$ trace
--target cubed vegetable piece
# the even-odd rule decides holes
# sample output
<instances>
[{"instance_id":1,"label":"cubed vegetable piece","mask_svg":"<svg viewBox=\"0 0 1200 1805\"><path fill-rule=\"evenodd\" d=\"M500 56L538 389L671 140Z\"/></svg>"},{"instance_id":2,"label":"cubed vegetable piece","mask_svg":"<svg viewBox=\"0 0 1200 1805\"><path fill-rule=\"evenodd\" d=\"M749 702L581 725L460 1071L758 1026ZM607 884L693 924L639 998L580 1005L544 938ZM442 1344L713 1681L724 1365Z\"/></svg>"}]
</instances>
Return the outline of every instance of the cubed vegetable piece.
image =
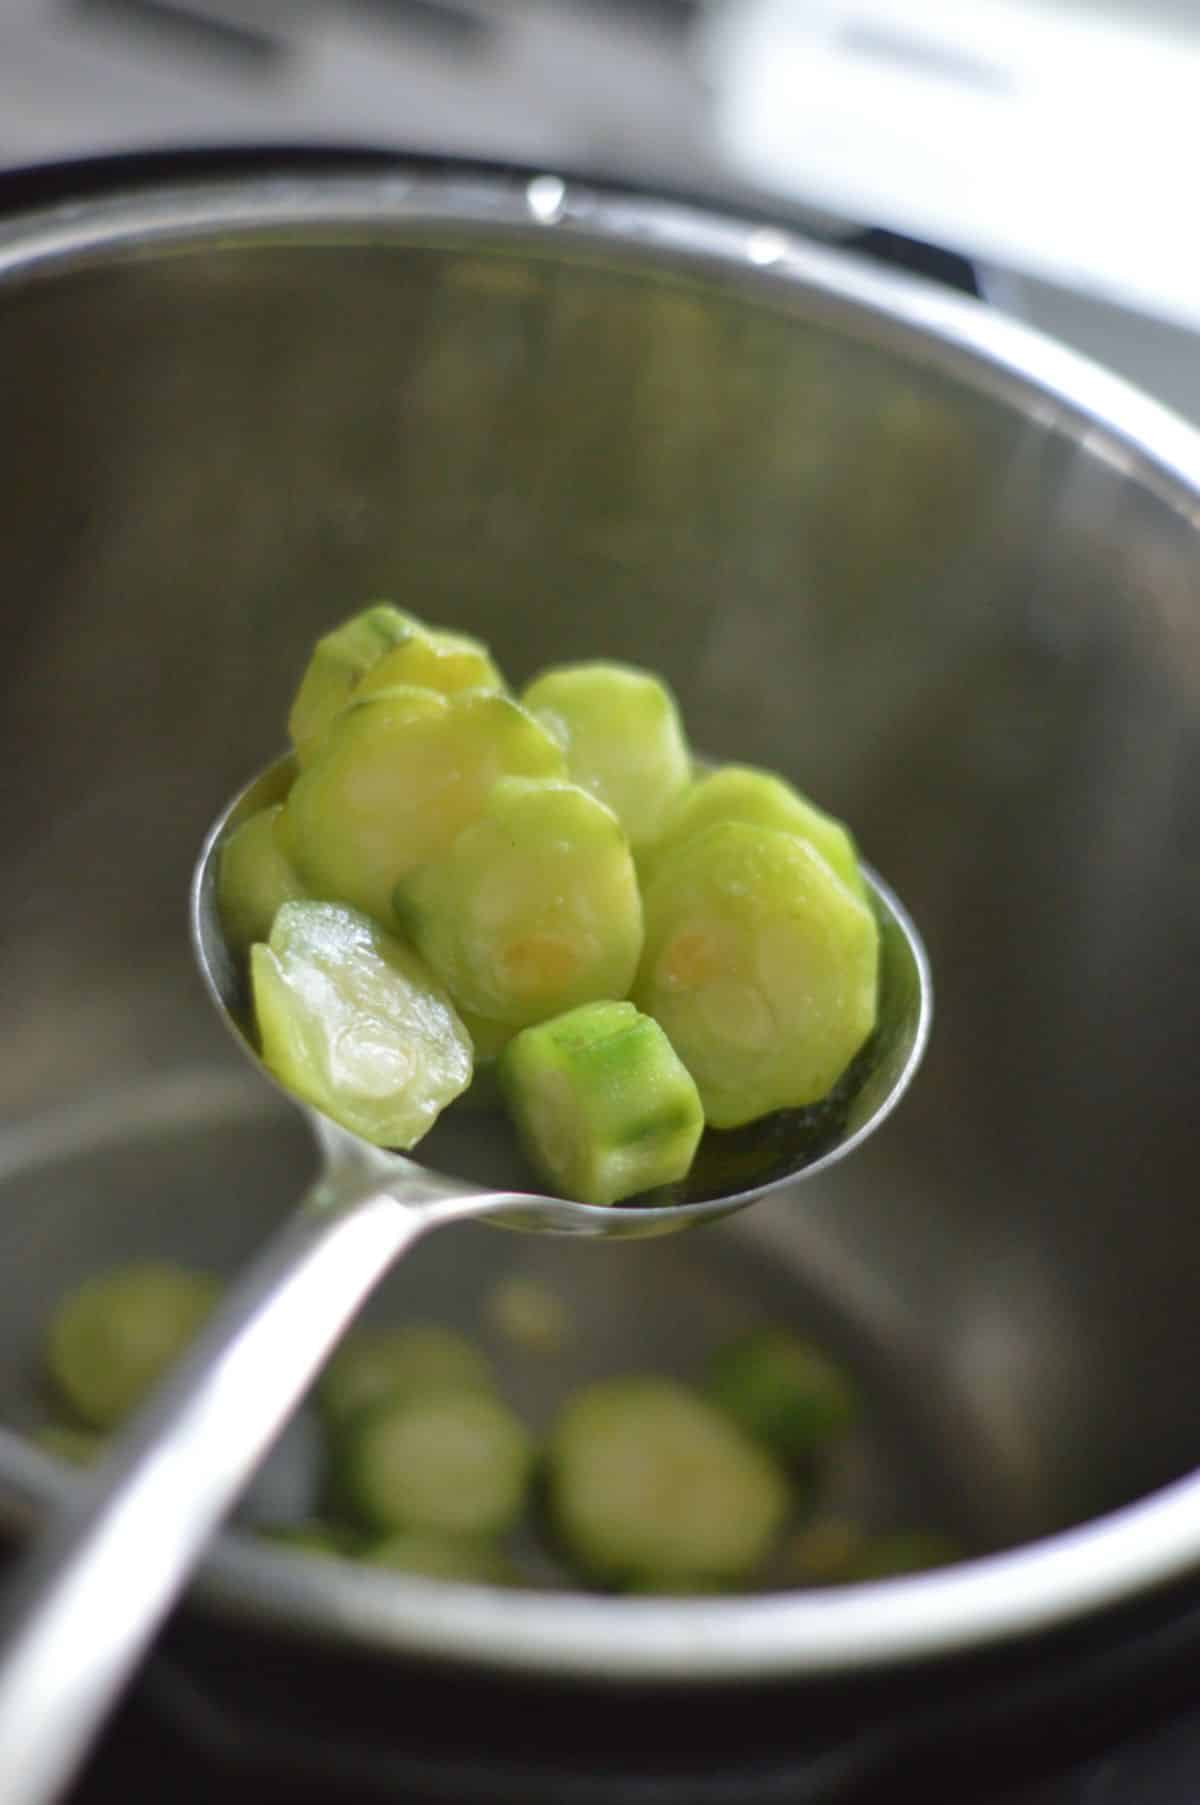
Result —
<instances>
[{"instance_id":1,"label":"cubed vegetable piece","mask_svg":"<svg viewBox=\"0 0 1200 1805\"><path fill-rule=\"evenodd\" d=\"M626 996L636 972L643 939L641 898L629 843L613 812L578 785L507 777L495 784L478 819L464 828L444 858L415 871L397 887L396 910L411 940L458 1004L473 1015L517 1028L541 1021L587 1002Z\"/></svg>"},{"instance_id":2,"label":"cubed vegetable piece","mask_svg":"<svg viewBox=\"0 0 1200 1805\"><path fill-rule=\"evenodd\" d=\"M361 1557L371 1564L407 1574L441 1581L506 1587L520 1584L519 1575L505 1551L489 1543L407 1529L369 1545Z\"/></svg>"},{"instance_id":3,"label":"cubed vegetable piece","mask_svg":"<svg viewBox=\"0 0 1200 1805\"><path fill-rule=\"evenodd\" d=\"M524 704L547 722L566 748L570 777L615 811L635 851L659 838L671 808L683 793L692 775L691 759L676 701L661 680L647 671L617 663L589 662L552 668L538 676L523 692Z\"/></svg>"},{"instance_id":4,"label":"cubed vegetable piece","mask_svg":"<svg viewBox=\"0 0 1200 1805\"><path fill-rule=\"evenodd\" d=\"M742 1336L720 1348L711 1361L706 1390L711 1400L784 1461L803 1463L837 1441L856 1423L859 1409L856 1391L844 1369L812 1344L786 1329L769 1327Z\"/></svg>"},{"instance_id":5,"label":"cubed vegetable piece","mask_svg":"<svg viewBox=\"0 0 1200 1805\"><path fill-rule=\"evenodd\" d=\"M735 1128L778 1109L806 1106L826 1097L874 1027L877 1005L878 929L872 910L840 880L817 851L791 834L742 822L723 822L704 829L664 857L644 893L645 946L633 996L640 1008L660 1021L698 1086L710 1126Z\"/></svg>"},{"instance_id":6,"label":"cubed vegetable piece","mask_svg":"<svg viewBox=\"0 0 1200 1805\"><path fill-rule=\"evenodd\" d=\"M318 1385L318 1397L325 1416L333 1423L344 1421L359 1411L382 1400L401 1403L445 1392L493 1390L491 1367L482 1351L465 1336L435 1323L412 1322L399 1327L354 1329L335 1352Z\"/></svg>"},{"instance_id":7,"label":"cubed vegetable piece","mask_svg":"<svg viewBox=\"0 0 1200 1805\"><path fill-rule=\"evenodd\" d=\"M111 1270L87 1279L60 1302L49 1324L47 1356L50 1377L62 1401L87 1425L102 1432L112 1429L136 1408L188 1346L208 1316L219 1294L216 1280L166 1262L149 1261Z\"/></svg>"},{"instance_id":8,"label":"cubed vegetable piece","mask_svg":"<svg viewBox=\"0 0 1200 1805\"><path fill-rule=\"evenodd\" d=\"M346 706L364 676L385 652L413 635L413 619L389 603L381 601L362 610L317 641L292 704L287 726L300 766L310 762L334 717Z\"/></svg>"},{"instance_id":9,"label":"cubed vegetable piece","mask_svg":"<svg viewBox=\"0 0 1200 1805\"><path fill-rule=\"evenodd\" d=\"M735 820L780 829L808 841L855 894L865 898L866 893L854 841L843 823L815 806L780 776L750 766L725 765L694 779L667 818L661 838L638 860L642 881L648 881L662 856L702 829L722 821Z\"/></svg>"},{"instance_id":10,"label":"cubed vegetable piece","mask_svg":"<svg viewBox=\"0 0 1200 1805\"><path fill-rule=\"evenodd\" d=\"M500 1056L499 1075L504 1098L530 1162L555 1193L589 1204L608 1205L686 1176L703 1130L703 1112L695 1084L659 1025L625 1001L592 1003L519 1033Z\"/></svg>"},{"instance_id":11,"label":"cubed vegetable piece","mask_svg":"<svg viewBox=\"0 0 1200 1805\"><path fill-rule=\"evenodd\" d=\"M664 1377L630 1376L602 1381L580 1390L567 1404L550 1435L547 1451L547 1504L551 1523L564 1549L587 1576L614 1585L659 1589L703 1589L746 1582L767 1556L790 1510L789 1483L772 1457L711 1404L683 1385Z\"/></svg>"},{"instance_id":12,"label":"cubed vegetable piece","mask_svg":"<svg viewBox=\"0 0 1200 1805\"><path fill-rule=\"evenodd\" d=\"M267 940L277 909L286 901L302 899L305 894L298 875L281 847L277 828L283 805L275 804L255 814L245 821L221 844L218 871L217 899L222 928L227 942L236 951L245 951L254 941Z\"/></svg>"},{"instance_id":13,"label":"cubed vegetable piece","mask_svg":"<svg viewBox=\"0 0 1200 1805\"><path fill-rule=\"evenodd\" d=\"M427 688L390 688L345 709L333 723L315 760L300 774L287 799L280 827L283 846L310 894L361 908L385 926L396 927L393 898L397 883L417 867L445 857L462 829L478 816L495 782L502 777L565 778L564 754L551 733L507 696L468 689L448 698Z\"/></svg>"},{"instance_id":14,"label":"cubed vegetable piece","mask_svg":"<svg viewBox=\"0 0 1200 1805\"><path fill-rule=\"evenodd\" d=\"M433 629L409 616L410 635L383 653L358 684L354 698L362 700L383 689L397 685L418 685L449 695L471 688L497 692L505 690L504 679L484 645L471 637L443 629Z\"/></svg>"},{"instance_id":15,"label":"cubed vegetable piece","mask_svg":"<svg viewBox=\"0 0 1200 1805\"><path fill-rule=\"evenodd\" d=\"M381 1532L412 1531L479 1540L502 1535L512 1526L524 1506L534 1466L534 1442L524 1426L498 1397L483 1390L458 1390L394 1402L387 1399L359 1413L341 1428L335 1454L335 1484L348 1509L364 1524Z\"/></svg>"},{"instance_id":16,"label":"cubed vegetable piece","mask_svg":"<svg viewBox=\"0 0 1200 1805\"><path fill-rule=\"evenodd\" d=\"M286 1087L325 1114L368 1141L392 1148L411 1148L432 1125L443 1108L468 1087L472 1071L470 1039L447 997L412 951L361 912L334 904L305 901L284 904L277 914L268 944L251 948L249 975L262 1059Z\"/></svg>"}]
</instances>

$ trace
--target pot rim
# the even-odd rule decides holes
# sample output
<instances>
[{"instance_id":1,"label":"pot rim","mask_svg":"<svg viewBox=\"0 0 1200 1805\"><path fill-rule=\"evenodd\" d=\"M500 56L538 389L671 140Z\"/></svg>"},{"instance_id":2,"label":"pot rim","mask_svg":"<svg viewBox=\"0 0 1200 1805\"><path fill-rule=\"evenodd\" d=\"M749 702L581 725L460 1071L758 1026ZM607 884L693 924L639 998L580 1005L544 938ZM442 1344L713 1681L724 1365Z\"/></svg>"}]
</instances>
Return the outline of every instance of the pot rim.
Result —
<instances>
[{"instance_id":1,"label":"pot rim","mask_svg":"<svg viewBox=\"0 0 1200 1805\"><path fill-rule=\"evenodd\" d=\"M303 171L183 181L52 206L0 222L0 292L106 264L222 243L385 242L431 246L487 242L542 259L561 256L722 287L769 311L824 316L846 333L893 344L1009 404L1041 428L1059 427L1200 528L1200 433L1117 376L975 301L803 239L792 229L535 170L487 171L398 159L381 174ZM1063 1626L1178 1580L1200 1562L1200 1476L1192 1474L1114 1512L1022 1547L919 1575L812 1591L735 1598L628 1599L441 1585L259 1544L232 1531L221 1534L197 1574L196 1597L244 1620L380 1650L475 1663L514 1674L670 1684L832 1676L976 1650ZM61 1463L0 1428L0 1507L24 1527L67 1494L73 1479Z\"/></svg>"}]
</instances>

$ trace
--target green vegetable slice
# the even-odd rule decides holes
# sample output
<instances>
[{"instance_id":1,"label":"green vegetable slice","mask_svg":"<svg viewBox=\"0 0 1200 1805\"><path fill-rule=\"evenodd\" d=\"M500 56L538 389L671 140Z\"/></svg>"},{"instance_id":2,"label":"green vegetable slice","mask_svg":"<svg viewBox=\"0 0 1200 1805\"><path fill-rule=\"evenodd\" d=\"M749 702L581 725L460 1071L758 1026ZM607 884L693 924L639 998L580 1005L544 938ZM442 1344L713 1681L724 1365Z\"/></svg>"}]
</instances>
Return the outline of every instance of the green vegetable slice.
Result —
<instances>
[{"instance_id":1,"label":"green vegetable slice","mask_svg":"<svg viewBox=\"0 0 1200 1805\"><path fill-rule=\"evenodd\" d=\"M497 1396L482 1390L458 1390L395 1402L385 1399L343 1424L336 1451L335 1487L357 1519L380 1531L407 1530L478 1540L501 1535L512 1526L524 1506L534 1464L534 1444L525 1427Z\"/></svg>"},{"instance_id":2,"label":"green vegetable slice","mask_svg":"<svg viewBox=\"0 0 1200 1805\"><path fill-rule=\"evenodd\" d=\"M742 1428L787 1462L802 1462L835 1442L855 1424L859 1413L857 1392L843 1368L812 1344L786 1329L769 1327L741 1336L718 1350L711 1361L706 1390L710 1399L738 1422Z\"/></svg>"},{"instance_id":3,"label":"green vegetable slice","mask_svg":"<svg viewBox=\"0 0 1200 1805\"><path fill-rule=\"evenodd\" d=\"M502 692L505 688L504 679L484 645L471 637L448 630L431 628L409 616L410 634L383 654L363 676L355 691L355 699L362 700L383 689L398 685L413 685L430 688L447 696L468 689Z\"/></svg>"},{"instance_id":4,"label":"green vegetable slice","mask_svg":"<svg viewBox=\"0 0 1200 1805\"><path fill-rule=\"evenodd\" d=\"M700 1090L708 1123L719 1128L734 1128L778 1109L810 1105L827 1095L874 1027L877 1003L878 930L873 914L809 844L788 833L742 822L722 822L689 837L661 860L644 894L645 946L633 997L640 1008L660 1021Z\"/></svg>"},{"instance_id":5,"label":"green vegetable slice","mask_svg":"<svg viewBox=\"0 0 1200 1805\"><path fill-rule=\"evenodd\" d=\"M734 820L791 832L812 845L854 894L866 897L854 839L844 824L809 801L782 777L754 767L730 764L704 774L691 782L666 820L661 838L638 861L643 881L648 881L662 856L693 835L718 822Z\"/></svg>"},{"instance_id":6,"label":"green vegetable slice","mask_svg":"<svg viewBox=\"0 0 1200 1805\"><path fill-rule=\"evenodd\" d=\"M221 845L218 869L217 901L222 925L228 943L237 951L245 951L253 942L267 939L277 910L286 901L301 899L305 894L298 876L281 847L277 829L283 806L276 803L245 820Z\"/></svg>"},{"instance_id":7,"label":"green vegetable slice","mask_svg":"<svg viewBox=\"0 0 1200 1805\"><path fill-rule=\"evenodd\" d=\"M547 1500L551 1522L566 1552L590 1578L640 1589L708 1589L747 1581L766 1557L790 1510L791 1498L786 1478L768 1453L749 1439L720 1411L685 1386L664 1377L629 1376L600 1382L580 1390L568 1403L553 1430L547 1446Z\"/></svg>"},{"instance_id":8,"label":"green vegetable slice","mask_svg":"<svg viewBox=\"0 0 1200 1805\"><path fill-rule=\"evenodd\" d=\"M413 635L413 620L390 603L380 602L366 607L317 641L292 704L287 727L301 767L309 763L319 747L332 720L347 703L364 676L385 652Z\"/></svg>"},{"instance_id":9,"label":"green vegetable slice","mask_svg":"<svg viewBox=\"0 0 1200 1805\"><path fill-rule=\"evenodd\" d=\"M555 667L539 675L523 692L522 702L549 725L566 748L570 777L609 806L618 817L635 851L659 838L668 814L691 780L691 760L677 704L665 684L652 673L624 664L598 661Z\"/></svg>"},{"instance_id":10,"label":"green vegetable slice","mask_svg":"<svg viewBox=\"0 0 1200 1805\"><path fill-rule=\"evenodd\" d=\"M364 914L336 904L304 901L285 903L277 913L268 944L251 948L250 981L263 1061L290 1090L362 1138L386 1147L409 1148L431 1127L441 1110L469 1085L472 1069L470 1039L450 1002L414 953Z\"/></svg>"},{"instance_id":11,"label":"green vegetable slice","mask_svg":"<svg viewBox=\"0 0 1200 1805\"><path fill-rule=\"evenodd\" d=\"M553 1190L583 1203L608 1205L685 1176L703 1130L703 1113L696 1086L659 1025L626 1001L591 1003L518 1033L499 1057L500 1087L529 1159Z\"/></svg>"},{"instance_id":12,"label":"green vegetable slice","mask_svg":"<svg viewBox=\"0 0 1200 1805\"><path fill-rule=\"evenodd\" d=\"M360 908L385 926L395 926L393 898L397 883L414 869L447 855L459 832L479 815L494 784L503 776L560 778L566 775L562 750L551 734L517 703L499 694L470 689L450 697L412 686L387 689L345 709L335 720L312 763L300 774L286 801L280 827L283 847L310 894Z\"/></svg>"},{"instance_id":13,"label":"green vegetable slice","mask_svg":"<svg viewBox=\"0 0 1200 1805\"><path fill-rule=\"evenodd\" d=\"M405 1529L367 1546L361 1558L372 1564L415 1576L450 1582L508 1587L521 1583L516 1568L504 1551L489 1543Z\"/></svg>"},{"instance_id":14,"label":"green vegetable slice","mask_svg":"<svg viewBox=\"0 0 1200 1805\"><path fill-rule=\"evenodd\" d=\"M413 1322L394 1328L352 1330L333 1355L318 1385L318 1397L326 1417L334 1423L344 1421L367 1406L383 1400L400 1403L448 1391L490 1391L494 1387L490 1366L483 1352L465 1336L438 1324Z\"/></svg>"},{"instance_id":15,"label":"green vegetable slice","mask_svg":"<svg viewBox=\"0 0 1200 1805\"><path fill-rule=\"evenodd\" d=\"M47 1365L56 1391L75 1414L91 1428L108 1432L132 1412L185 1350L209 1314L219 1293L216 1280L166 1262L146 1261L94 1275L61 1300L52 1317L48 1330Z\"/></svg>"},{"instance_id":16,"label":"green vegetable slice","mask_svg":"<svg viewBox=\"0 0 1200 1805\"><path fill-rule=\"evenodd\" d=\"M462 1009L477 1017L511 1027L526 1026L590 1001L626 996L636 972L643 939L641 895L628 842L613 812L576 784L512 778L497 781L478 818L463 829L444 858L415 871L397 887L396 909L413 943Z\"/></svg>"}]
</instances>

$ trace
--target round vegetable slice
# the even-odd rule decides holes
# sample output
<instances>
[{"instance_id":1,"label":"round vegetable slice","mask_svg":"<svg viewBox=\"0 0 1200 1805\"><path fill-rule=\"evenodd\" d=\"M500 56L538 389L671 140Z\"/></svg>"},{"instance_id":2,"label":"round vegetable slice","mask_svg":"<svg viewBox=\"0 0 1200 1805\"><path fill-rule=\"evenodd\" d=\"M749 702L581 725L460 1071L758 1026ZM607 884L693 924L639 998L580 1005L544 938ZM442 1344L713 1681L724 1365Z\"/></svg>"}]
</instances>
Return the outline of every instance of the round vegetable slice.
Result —
<instances>
[{"instance_id":1,"label":"round vegetable slice","mask_svg":"<svg viewBox=\"0 0 1200 1805\"><path fill-rule=\"evenodd\" d=\"M386 1399L396 1403L449 1391L491 1391L493 1384L490 1366L483 1352L463 1334L437 1324L412 1322L395 1328L353 1330L335 1352L319 1382L318 1397L328 1419L341 1422L370 1404Z\"/></svg>"},{"instance_id":2,"label":"round vegetable slice","mask_svg":"<svg viewBox=\"0 0 1200 1805\"><path fill-rule=\"evenodd\" d=\"M443 859L415 871L397 887L396 909L413 943L460 1006L474 1016L515 1027L532 1024L589 1001L626 996L636 972L643 939L641 898L629 844L613 812L582 788L570 783L507 778L495 784L478 819L466 826Z\"/></svg>"},{"instance_id":3,"label":"round vegetable slice","mask_svg":"<svg viewBox=\"0 0 1200 1805\"><path fill-rule=\"evenodd\" d=\"M355 691L355 699L362 700L382 689L397 685L418 685L449 695L469 688L497 692L505 690L504 679L485 646L474 638L448 630L431 628L409 616L410 635L383 653L362 678Z\"/></svg>"},{"instance_id":4,"label":"round vegetable slice","mask_svg":"<svg viewBox=\"0 0 1200 1805\"><path fill-rule=\"evenodd\" d=\"M768 1327L744 1335L718 1349L710 1364L706 1390L710 1399L783 1460L800 1463L835 1442L853 1426L859 1414L857 1393L844 1369L811 1343L784 1328Z\"/></svg>"},{"instance_id":5,"label":"round vegetable slice","mask_svg":"<svg viewBox=\"0 0 1200 1805\"><path fill-rule=\"evenodd\" d=\"M223 930L231 947L243 951L255 941L267 940L276 911L285 901L301 899L305 893L298 876L282 848L277 830L282 808L280 803L261 810L242 823L221 845L218 872L217 900Z\"/></svg>"},{"instance_id":6,"label":"round vegetable slice","mask_svg":"<svg viewBox=\"0 0 1200 1805\"><path fill-rule=\"evenodd\" d=\"M618 663L594 661L556 667L540 674L523 692L522 701L550 726L566 748L570 777L614 810L635 850L659 838L669 811L691 780L691 760L677 704L667 686L649 671Z\"/></svg>"},{"instance_id":7,"label":"round vegetable slice","mask_svg":"<svg viewBox=\"0 0 1200 1805\"><path fill-rule=\"evenodd\" d=\"M416 1576L451 1582L512 1587L520 1583L517 1571L505 1552L490 1543L437 1535L427 1532L409 1530L398 1532L368 1546L360 1557L372 1564Z\"/></svg>"},{"instance_id":8,"label":"round vegetable slice","mask_svg":"<svg viewBox=\"0 0 1200 1805\"><path fill-rule=\"evenodd\" d=\"M642 1590L703 1589L747 1581L767 1555L791 1508L789 1484L773 1459L715 1407L683 1385L662 1376L628 1376L596 1383L577 1392L560 1415L547 1446L547 1501L552 1525L566 1552L589 1577Z\"/></svg>"},{"instance_id":9,"label":"round vegetable slice","mask_svg":"<svg viewBox=\"0 0 1200 1805\"><path fill-rule=\"evenodd\" d=\"M318 749L332 720L350 699L365 674L387 650L413 635L413 620L389 602L380 602L367 606L317 641L291 706L287 727L301 767L309 762Z\"/></svg>"},{"instance_id":10,"label":"round vegetable slice","mask_svg":"<svg viewBox=\"0 0 1200 1805\"><path fill-rule=\"evenodd\" d=\"M872 1030L877 1015L878 928L870 907L850 890L811 845L787 832L742 822L721 822L690 836L662 859L644 893L645 945L633 996L640 1008L660 1021L699 1089L708 1123L719 1128L734 1128L775 1110L810 1105L828 1094Z\"/></svg>"},{"instance_id":11,"label":"round vegetable slice","mask_svg":"<svg viewBox=\"0 0 1200 1805\"><path fill-rule=\"evenodd\" d=\"M661 856L706 827L722 821L736 820L787 831L809 842L853 892L863 898L866 894L853 838L844 824L806 799L781 776L750 766L729 764L702 775L691 782L667 818L661 838L638 861L643 881L648 881Z\"/></svg>"},{"instance_id":12,"label":"round vegetable slice","mask_svg":"<svg viewBox=\"0 0 1200 1805\"><path fill-rule=\"evenodd\" d=\"M301 773L288 796L280 826L283 846L310 894L360 908L387 927L395 924L393 897L398 882L417 867L444 857L465 825L477 818L494 784L503 776L564 778L565 758L553 736L516 702L500 694L468 689L448 698L426 688L392 687L345 709L333 723L314 761Z\"/></svg>"},{"instance_id":13,"label":"round vegetable slice","mask_svg":"<svg viewBox=\"0 0 1200 1805\"><path fill-rule=\"evenodd\" d=\"M607 1205L686 1176L703 1130L703 1112L696 1086L659 1025L625 1001L591 1003L519 1033L501 1054L498 1069L502 1093L530 1161L554 1191L580 1202Z\"/></svg>"},{"instance_id":14,"label":"round vegetable slice","mask_svg":"<svg viewBox=\"0 0 1200 1805\"><path fill-rule=\"evenodd\" d=\"M336 904L302 901L285 903L277 913L268 945L256 944L250 954L251 988L261 1051L265 1063L290 1090L364 1139L386 1147L409 1148L431 1127L441 1110L469 1085L472 1068L470 1039L446 995L409 948L361 912Z\"/></svg>"},{"instance_id":15,"label":"round vegetable slice","mask_svg":"<svg viewBox=\"0 0 1200 1805\"><path fill-rule=\"evenodd\" d=\"M344 1424L336 1448L334 1484L351 1511L361 1522L380 1531L409 1530L478 1540L501 1535L510 1528L523 1508L533 1471L534 1445L528 1431L502 1400L487 1391L449 1391L395 1402L384 1399Z\"/></svg>"},{"instance_id":16,"label":"round vegetable slice","mask_svg":"<svg viewBox=\"0 0 1200 1805\"><path fill-rule=\"evenodd\" d=\"M219 1294L216 1280L166 1262L146 1261L93 1275L59 1302L48 1330L47 1360L50 1376L59 1395L80 1419L94 1429L110 1431L134 1409L184 1351L209 1314Z\"/></svg>"}]
</instances>

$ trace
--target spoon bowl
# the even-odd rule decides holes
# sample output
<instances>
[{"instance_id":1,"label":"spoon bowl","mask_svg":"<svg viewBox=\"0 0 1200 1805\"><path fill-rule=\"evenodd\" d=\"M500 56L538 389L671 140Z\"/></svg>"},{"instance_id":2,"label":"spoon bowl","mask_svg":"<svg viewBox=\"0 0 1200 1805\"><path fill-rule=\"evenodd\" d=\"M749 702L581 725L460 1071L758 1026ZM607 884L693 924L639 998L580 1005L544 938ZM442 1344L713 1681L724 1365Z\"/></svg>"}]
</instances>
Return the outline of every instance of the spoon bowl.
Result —
<instances>
[{"instance_id":1,"label":"spoon bowl","mask_svg":"<svg viewBox=\"0 0 1200 1805\"><path fill-rule=\"evenodd\" d=\"M927 959L913 924L882 881L865 871L881 939L878 1027L829 1099L810 1109L781 1112L743 1130L706 1135L687 1179L617 1207L590 1206L528 1190L511 1135L480 1131L480 1113L449 1112L422 1144L422 1162L372 1146L292 1097L311 1122L322 1158L316 1182L256 1260L234 1283L197 1341L37 1540L0 1603L0 1768L5 1778L5 1805L47 1805L68 1784L207 1542L369 1293L405 1250L438 1225L479 1217L524 1230L606 1238L660 1235L711 1221L809 1178L860 1146L898 1103L920 1063L930 1028L931 984ZM265 769L224 808L204 842L190 892L193 945L202 980L243 1052L275 1083L252 1043L244 970L225 942L217 909L216 872L221 842L243 819L285 795L295 767L284 757Z\"/></svg>"},{"instance_id":2,"label":"spoon bowl","mask_svg":"<svg viewBox=\"0 0 1200 1805\"><path fill-rule=\"evenodd\" d=\"M327 1158L336 1159L350 1151L392 1166L407 1195L415 1170L424 1170L436 1196L450 1186L480 1193L480 1212L511 1226L620 1239L670 1233L727 1215L772 1192L813 1176L848 1155L881 1125L903 1096L922 1059L931 1023L932 983L927 957L917 929L897 898L869 867L862 867L880 932L879 1005L876 1029L830 1096L811 1107L777 1112L735 1131L706 1131L687 1177L619 1206L591 1206L542 1196L533 1189L511 1132L500 1119L450 1109L422 1142L419 1162L402 1155L382 1154L293 1096L261 1059L255 1043L244 961L231 952L222 930L217 901L217 870L221 843L248 817L285 798L297 768L289 754L270 764L235 796L209 831L194 875L191 900L192 941L197 964L212 1001L240 1047L267 1079L307 1115ZM493 1188L504 1186L503 1202Z\"/></svg>"}]
</instances>

